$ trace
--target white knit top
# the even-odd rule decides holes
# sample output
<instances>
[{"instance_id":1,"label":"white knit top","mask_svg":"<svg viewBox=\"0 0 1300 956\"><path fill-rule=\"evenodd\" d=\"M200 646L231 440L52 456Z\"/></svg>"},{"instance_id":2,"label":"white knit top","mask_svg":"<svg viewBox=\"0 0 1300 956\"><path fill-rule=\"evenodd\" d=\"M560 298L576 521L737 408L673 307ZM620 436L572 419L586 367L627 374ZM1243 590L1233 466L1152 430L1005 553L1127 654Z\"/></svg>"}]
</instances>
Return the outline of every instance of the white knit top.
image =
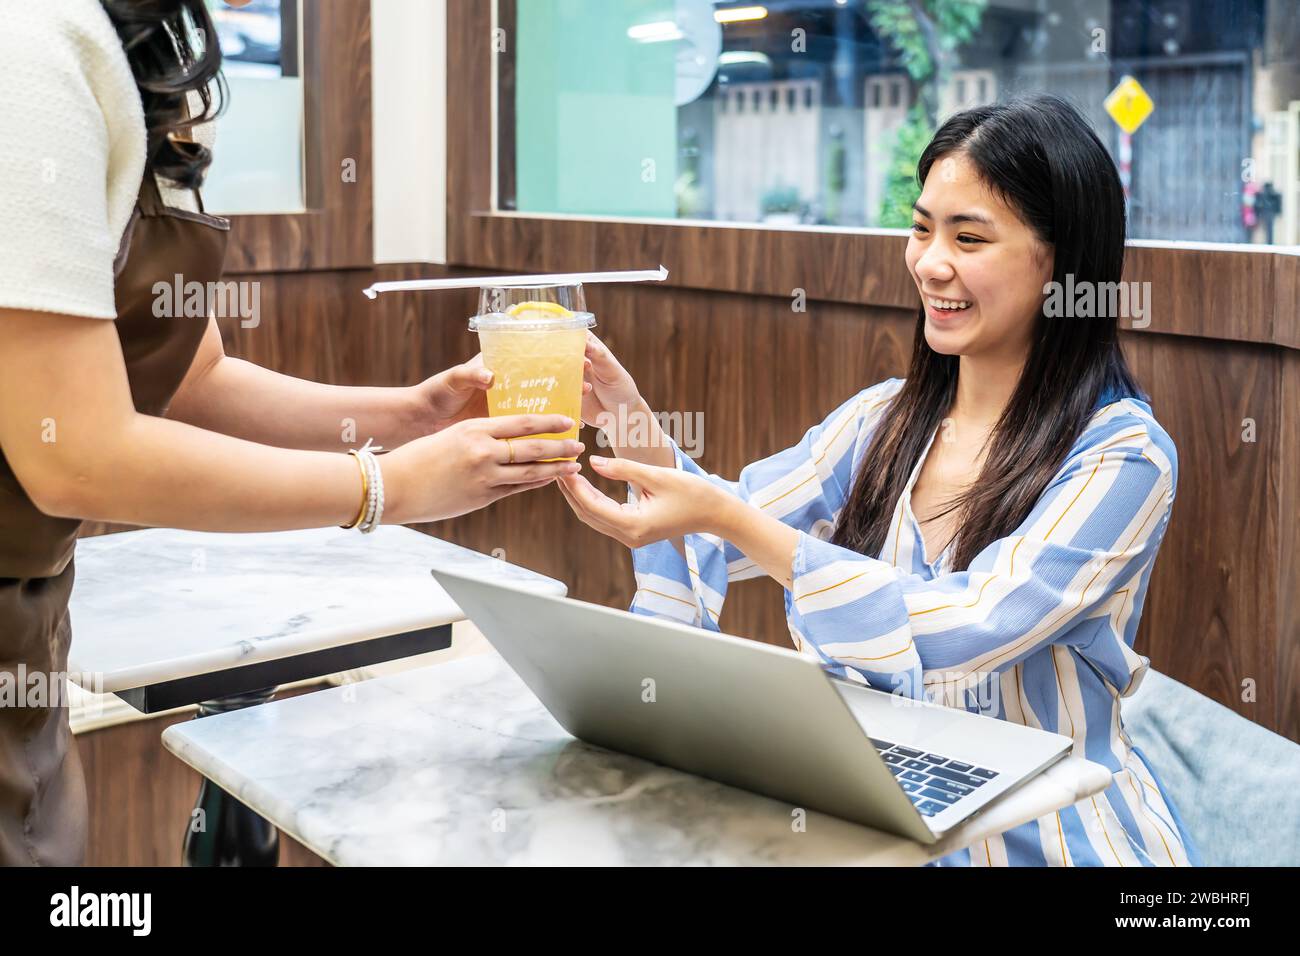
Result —
<instances>
[{"instance_id":1,"label":"white knit top","mask_svg":"<svg viewBox=\"0 0 1300 956\"><path fill-rule=\"evenodd\" d=\"M0 30L0 308L42 311L105 319L115 319L113 263L137 197L145 161L146 129L140 97L117 33L98 0L26 0L3 4L3 26ZM194 208L192 196L160 180L164 203Z\"/></svg>"}]
</instances>

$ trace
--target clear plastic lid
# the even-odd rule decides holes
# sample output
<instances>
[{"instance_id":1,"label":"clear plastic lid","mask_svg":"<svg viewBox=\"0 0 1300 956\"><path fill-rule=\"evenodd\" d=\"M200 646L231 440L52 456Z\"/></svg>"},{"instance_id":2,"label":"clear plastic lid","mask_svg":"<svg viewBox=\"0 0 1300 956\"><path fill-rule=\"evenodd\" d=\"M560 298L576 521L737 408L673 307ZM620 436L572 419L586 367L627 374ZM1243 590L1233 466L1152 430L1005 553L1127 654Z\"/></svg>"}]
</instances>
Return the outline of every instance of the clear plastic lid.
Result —
<instances>
[{"instance_id":1,"label":"clear plastic lid","mask_svg":"<svg viewBox=\"0 0 1300 956\"><path fill-rule=\"evenodd\" d=\"M516 313L489 313L470 317L468 326L471 331L551 331L581 329L589 329L596 324L594 314L585 312L573 312L548 314L540 311L521 310Z\"/></svg>"}]
</instances>

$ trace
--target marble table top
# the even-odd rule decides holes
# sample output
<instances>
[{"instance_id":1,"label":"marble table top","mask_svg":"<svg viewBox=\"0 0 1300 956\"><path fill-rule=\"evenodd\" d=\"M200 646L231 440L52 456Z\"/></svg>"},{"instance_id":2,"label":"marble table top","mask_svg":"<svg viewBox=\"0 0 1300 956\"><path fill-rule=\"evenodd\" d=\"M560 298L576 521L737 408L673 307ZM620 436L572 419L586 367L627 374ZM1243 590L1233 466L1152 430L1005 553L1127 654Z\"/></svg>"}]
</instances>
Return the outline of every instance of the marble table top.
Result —
<instances>
[{"instance_id":1,"label":"marble table top","mask_svg":"<svg viewBox=\"0 0 1300 956\"><path fill-rule=\"evenodd\" d=\"M841 864L918 865L1098 792L1111 782L1105 767L1072 757L1002 800L935 848L810 811L802 831L794 826L790 805L581 742L567 734L501 658L491 653L170 726L161 737L168 750L324 858L337 865L520 864L563 865L684 865Z\"/></svg>"},{"instance_id":2,"label":"marble table top","mask_svg":"<svg viewBox=\"0 0 1300 956\"><path fill-rule=\"evenodd\" d=\"M109 693L451 623L466 617L430 574L432 565L447 562L494 577L514 579L545 593L566 594L564 583L405 527L385 526L368 535L337 528L254 534L222 534L153 529L85 538L77 543L75 584L70 605L74 636L69 657L69 678L88 690Z\"/></svg>"}]
</instances>

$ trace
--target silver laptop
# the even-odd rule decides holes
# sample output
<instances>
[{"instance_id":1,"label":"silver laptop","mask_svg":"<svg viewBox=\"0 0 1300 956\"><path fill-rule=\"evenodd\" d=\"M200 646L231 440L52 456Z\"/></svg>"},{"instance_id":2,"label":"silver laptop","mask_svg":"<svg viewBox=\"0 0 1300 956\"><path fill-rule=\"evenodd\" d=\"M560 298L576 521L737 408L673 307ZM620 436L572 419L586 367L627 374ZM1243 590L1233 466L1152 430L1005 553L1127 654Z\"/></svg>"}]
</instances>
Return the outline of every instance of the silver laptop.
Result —
<instances>
[{"instance_id":1,"label":"silver laptop","mask_svg":"<svg viewBox=\"0 0 1300 956\"><path fill-rule=\"evenodd\" d=\"M816 660L787 649L571 599L529 592L508 581L490 582L438 566L432 574L566 731L585 741L929 844L1062 757L1072 746L1068 737L938 705L913 701L829 677Z\"/></svg>"}]
</instances>

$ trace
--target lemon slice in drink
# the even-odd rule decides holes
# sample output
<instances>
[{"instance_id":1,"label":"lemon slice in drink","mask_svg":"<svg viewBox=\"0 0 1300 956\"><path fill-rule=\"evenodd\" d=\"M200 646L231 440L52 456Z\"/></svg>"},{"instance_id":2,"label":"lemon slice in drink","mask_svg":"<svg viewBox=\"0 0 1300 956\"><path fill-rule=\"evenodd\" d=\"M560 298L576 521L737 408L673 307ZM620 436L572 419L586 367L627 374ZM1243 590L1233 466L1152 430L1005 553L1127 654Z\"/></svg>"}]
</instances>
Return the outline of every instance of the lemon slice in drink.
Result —
<instances>
[{"instance_id":1,"label":"lemon slice in drink","mask_svg":"<svg viewBox=\"0 0 1300 956\"><path fill-rule=\"evenodd\" d=\"M529 301L510 305L506 310L506 314L516 318L525 319L550 318L556 317L563 318L572 317L573 313L558 303L538 301Z\"/></svg>"}]
</instances>

